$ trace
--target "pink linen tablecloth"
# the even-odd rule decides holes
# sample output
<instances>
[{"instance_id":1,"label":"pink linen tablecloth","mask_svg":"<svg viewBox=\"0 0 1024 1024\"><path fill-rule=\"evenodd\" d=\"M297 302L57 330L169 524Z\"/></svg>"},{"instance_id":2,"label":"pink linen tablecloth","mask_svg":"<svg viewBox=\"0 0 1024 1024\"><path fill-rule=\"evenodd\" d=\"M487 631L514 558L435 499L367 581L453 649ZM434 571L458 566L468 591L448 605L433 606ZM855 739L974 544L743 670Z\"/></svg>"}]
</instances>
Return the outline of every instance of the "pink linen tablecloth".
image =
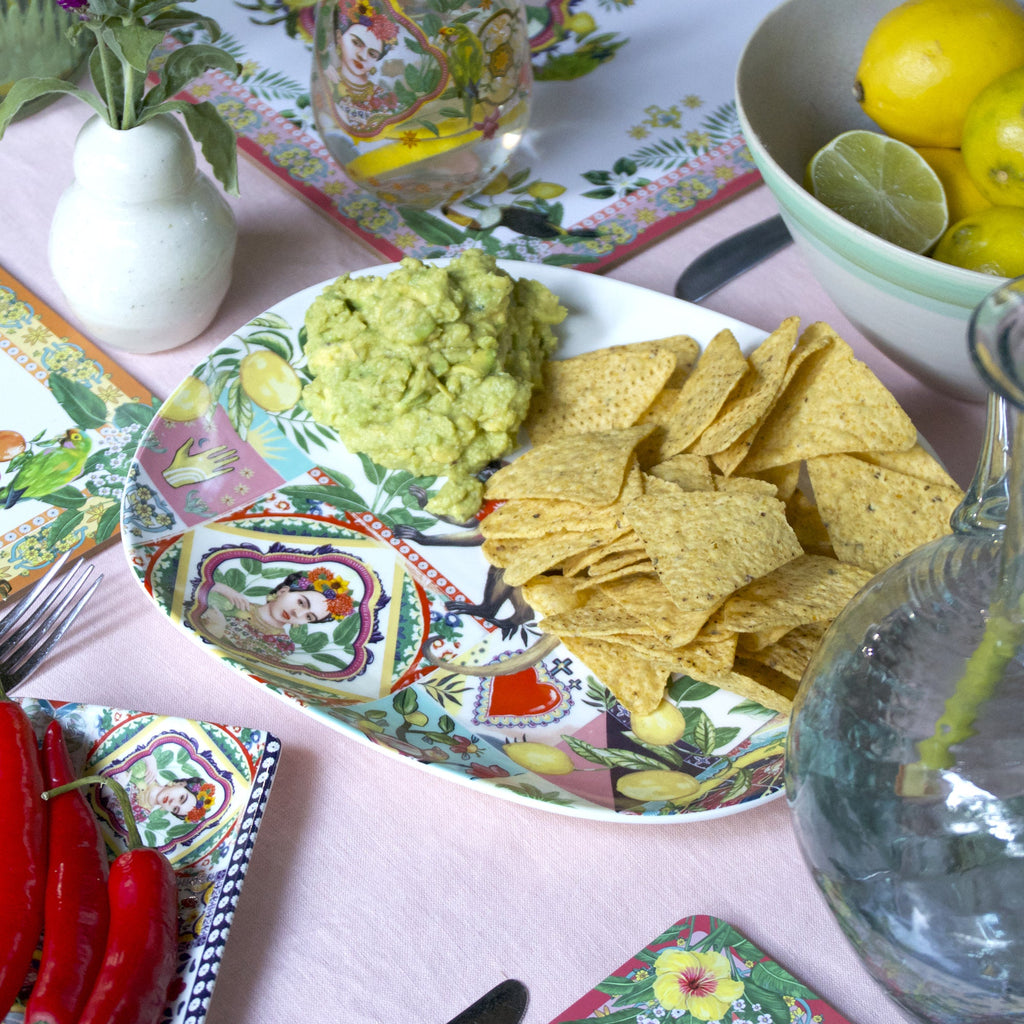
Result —
<instances>
[{"instance_id":1,"label":"pink linen tablecloth","mask_svg":"<svg viewBox=\"0 0 1024 1024\"><path fill-rule=\"evenodd\" d=\"M601 823L543 812L445 781L344 737L242 678L184 638L142 593L116 541L87 556L106 577L96 596L50 661L21 689L22 695L85 702L269 729L283 742L281 763L237 911L208 1019L213 1024L408 1022L442 1024L503 977L519 977L532 992L525 1024L546 1024L671 923L694 912L725 918L853 1022L905 1020L854 957L800 858L784 799L721 820L658 826ZM374 252L251 164L242 161L240 198L232 201L241 229L233 285L213 325L200 338L172 352L149 356L114 355L129 372L163 397L217 344L258 313L307 285L381 261ZM818 286L792 246L708 299L706 305L769 331L788 315L831 322L899 398L961 485L967 484L982 437L984 408L951 400L915 382L859 337ZM65 317L70 314L50 274L46 254L49 223L59 195L70 179L72 144L87 109L67 99L10 128L0 147L0 263ZM711 243L775 211L771 196L759 186L608 272L609 276L668 293L684 264Z\"/></svg>"}]
</instances>

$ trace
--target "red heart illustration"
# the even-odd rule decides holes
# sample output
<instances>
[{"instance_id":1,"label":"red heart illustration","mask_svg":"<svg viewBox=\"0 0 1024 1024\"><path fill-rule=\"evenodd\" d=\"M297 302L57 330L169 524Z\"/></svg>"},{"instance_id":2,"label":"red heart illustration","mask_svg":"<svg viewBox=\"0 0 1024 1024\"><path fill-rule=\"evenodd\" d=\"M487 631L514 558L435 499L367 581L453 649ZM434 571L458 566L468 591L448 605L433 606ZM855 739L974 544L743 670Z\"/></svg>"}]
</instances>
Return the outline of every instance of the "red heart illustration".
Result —
<instances>
[{"instance_id":1,"label":"red heart illustration","mask_svg":"<svg viewBox=\"0 0 1024 1024\"><path fill-rule=\"evenodd\" d=\"M487 716L494 717L504 716L521 717L543 714L557 707L562 702L562 696L556 687L539 679L536 670L529 668L515 673L495 676L493 680Z\"/></svg>"}]
</instances>

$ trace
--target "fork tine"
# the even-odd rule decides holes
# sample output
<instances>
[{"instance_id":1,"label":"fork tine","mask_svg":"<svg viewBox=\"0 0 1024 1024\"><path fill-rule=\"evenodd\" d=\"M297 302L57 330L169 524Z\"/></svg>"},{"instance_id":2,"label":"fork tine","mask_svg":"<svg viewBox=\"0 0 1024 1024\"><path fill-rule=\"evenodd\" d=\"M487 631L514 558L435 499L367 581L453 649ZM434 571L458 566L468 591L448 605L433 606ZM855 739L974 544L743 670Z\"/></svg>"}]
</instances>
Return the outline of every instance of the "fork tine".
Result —
<instances>
[{"instance_id":1,"label":"fork tine","mask_svg":"<svg viewBox=\"0 0 1024 1024\"><path fill-rule=\"evenodd\" d=\"M53 578L60 571L70 554L69 550L58 557L44 575L34 584L32 588L25 596L21 598L11 611L6 614L0 622L0 641L4 638L28 610L38 596L40 596Z\"/></svg>"},{"instance_id":2,"label":"fork tine","mask_svg":"<svg viewBox=\"0 0 1024 1024\"><path fill-rule=\"evenodd\" d=\"M4 672L4 681L7 690L22 683L41 662L61 638L102 581L102 573L81 596L70 610L66 610L66 605L56 609L30 638L30 642L36 645L29 648L15 665ZM69 601L86 581L92 570L91 566L69 595ZM47 630L56 622L56 626L47 634ZM55 620L63 615L59 622Z\"/></svg>"},{"instance_id":3,"label":"fork tine","mask_svg":"<svg viewBox=\"0 0 1024 1024\"><path fill-rule=\"evenodd\" d=\"M14 653L28 637L48 628L55 620L55 616L61 614L63 608L92 573L93 567L80 562L48 592L41 592L32 604L33 615L16 630L0 642L0 665L14 657ZM40 625L39 618L44 615L50 616Z\"/></svg>"}]
</instances>

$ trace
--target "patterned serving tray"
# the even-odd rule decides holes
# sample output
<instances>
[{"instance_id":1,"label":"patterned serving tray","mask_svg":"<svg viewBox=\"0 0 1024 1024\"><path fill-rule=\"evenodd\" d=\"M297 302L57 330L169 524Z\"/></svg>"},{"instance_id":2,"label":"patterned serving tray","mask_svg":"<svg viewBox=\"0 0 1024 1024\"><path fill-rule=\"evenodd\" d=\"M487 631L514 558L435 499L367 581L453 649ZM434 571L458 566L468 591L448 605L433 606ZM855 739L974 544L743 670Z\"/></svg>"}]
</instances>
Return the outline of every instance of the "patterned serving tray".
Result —
<instances>
[{"instance_id":1,"label":"patterned serving tray","mask_svg":"<svg viewBox=\"0 0 1024 1024\"><path fill-rule=\"evenodd\" d=\"M780 794L786 718L727 692L680 677L668 692L687 717L687 733L674 746L646 746L629 731L629 716L583 664L561 647L539 659L529 653L540 637L533 614L485 563L476 524L443 524L421 510L437 482L385 470L347 451L332 431L313 422L299 400L300 385L309 379L303 352L303 320L320 284L287 299L239 330L186 379L155 417L133 461L122 505L123 542L132 568L158 607L189 636L236 670L346 734L413 761L430 771L547 810L617 821L679 822L746 809ZM571 311L562 328L561 356L605 345L686 332L702 343L727 326L744 346L763 338L762 332L705 309L630 285L564 268L502 263L511 273L533 277L550 287ZM352 607L328 625L296 624L272 634L256 628L263 604L276 598L291 573L309 585L336 579ZM698 778L699 792L688 802L628 799L615 788L620 776L639 770L684 772ZM434 667L427 656L480 665L517 658L518 671L483 677Z\"/></svg>"},{"instance_id":2,"label":"patterned serving tray","mask_svg":"<svg viewBox=\"0 0 1024 1024\"><path fill-rule=\"evenodd\" d=\"M40 739L54 717L61 722L77 774L98 774L114 778L127 788L143 841L161 850L170 859L178 879L180 925L177 974L161 1024L200 1024L205 1019L233 917L279 759L280 743L268 732L91 705L28 699L21 701ZM112 857L127 847L126 830L114 798L98 787L87 791ZM25 1017L22 1001L4 1019L4 1024L21 1024ZM35 973L34 966L21 995L26 998Z\"/></svg>"}]
</instances>

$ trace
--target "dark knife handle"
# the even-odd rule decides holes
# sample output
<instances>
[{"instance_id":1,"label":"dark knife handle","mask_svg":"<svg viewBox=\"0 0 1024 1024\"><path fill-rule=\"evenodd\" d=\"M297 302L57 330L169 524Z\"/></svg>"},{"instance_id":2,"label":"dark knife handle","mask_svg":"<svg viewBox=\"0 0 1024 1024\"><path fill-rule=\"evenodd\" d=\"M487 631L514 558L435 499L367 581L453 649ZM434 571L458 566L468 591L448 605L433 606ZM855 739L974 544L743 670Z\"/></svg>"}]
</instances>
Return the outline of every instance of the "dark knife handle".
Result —
<instances>
[{"instance_id":1,"label":"dark knife handle","mask_svg":"<svg viewBox=\"0 0 1024 1024\"><path fill-rule=\"evenodd\" d=\"M518 1024L524 1015L529 1000L527 988L518 980L510 979L500 983L449 1022L447 1024Z\"/></svg>"},{"instance_id":2,"label":"dark knife handle","mask_svg":"<svg viewBox=\"0 0 1024 1024\"><path fill-rule=\"evenodd\" d=\"M692 302L697 302L788 244L792 239L781 217L776 215L723 240L696 258L683 272L675 286L675 296Z\"/></svg>"}]
</instances>

